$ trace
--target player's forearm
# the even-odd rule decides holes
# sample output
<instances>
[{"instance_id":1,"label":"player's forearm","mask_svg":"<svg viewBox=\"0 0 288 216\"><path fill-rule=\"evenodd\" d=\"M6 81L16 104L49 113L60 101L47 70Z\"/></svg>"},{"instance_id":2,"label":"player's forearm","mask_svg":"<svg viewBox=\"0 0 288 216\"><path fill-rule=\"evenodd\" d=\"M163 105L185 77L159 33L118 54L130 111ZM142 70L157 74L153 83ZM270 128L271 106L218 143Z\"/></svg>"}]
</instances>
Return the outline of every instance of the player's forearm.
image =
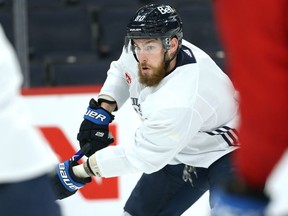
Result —
<instances>
[{"instance_id":1,"label":"player's forearm","mask_svg":"<svg viewBox=\"0 0 288 216\"><path fill-rule=\"evenodd\" d=\"M116 102L112 104L104 102L103 102L100 104L102 105L100 106L106 110L111 113L115 110L117 105L116 106Z\"/></svg>"},{"instance_id":2,"label":"player's forearm","mask_svg":"<svg viewBox=\"0 0 288 216\"><path fill-rule=\"evenodd\" d=\"M82 164L81 164L77 166L73 167L73 171L76 176L81 178L85 178L93 176L101 177L101 176L96 160L95 155L91 155L93 156L89 157L87 161Z\"/></svg>"},{"instance_id":3,"label":"player's forearm","mask_svg":"<svg viewBox=\"0 0 288 216\"><path fill-rule=\"evenodd\" d=\"M132 174L141 171L141 167L135 167L127 158L125 154L124 147L120 145L115 146L111 146L102 149L98 151L89 157L88 162L84 163L79 166L73 167L73 171L75 175L83 178L85 176L95 176L108 178L111 177L115 177L127 174ZM90 170L85 167L86 165L90 167Z\"/></svg>"},{"instance_id":4,"label":"player's forearm","mask_svg":"<svg viewBox=\"0 0 288 216\"><path fill-rule=\"evenodd\" d=\"M99 102L100 106L106 110L111 113L112 112L116 110L117 108L117 104L114 98L108 95L104 94L102 95L100 95L98 99L98 104Z\"/></svg>"}]
</instances>

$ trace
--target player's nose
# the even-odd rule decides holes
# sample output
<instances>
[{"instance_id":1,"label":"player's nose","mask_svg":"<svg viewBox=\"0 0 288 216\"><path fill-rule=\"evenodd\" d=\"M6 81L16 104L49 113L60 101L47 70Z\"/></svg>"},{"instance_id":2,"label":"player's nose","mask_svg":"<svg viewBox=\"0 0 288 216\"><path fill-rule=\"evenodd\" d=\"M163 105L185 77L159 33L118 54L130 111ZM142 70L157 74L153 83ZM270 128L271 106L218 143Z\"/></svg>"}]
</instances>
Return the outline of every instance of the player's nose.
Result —
<instances>
[{"instance_id":1,"label":"player's nose","mask_svg":"<svg viewBox=\"0 0 288 216\"><path fill-rule=\"evenodd\" d=\"M139 51L137 57L140 63L141 62L142 63L143 62L147 62L148 57L146 52L144 51Z\"/></svg>"}]
</instances>

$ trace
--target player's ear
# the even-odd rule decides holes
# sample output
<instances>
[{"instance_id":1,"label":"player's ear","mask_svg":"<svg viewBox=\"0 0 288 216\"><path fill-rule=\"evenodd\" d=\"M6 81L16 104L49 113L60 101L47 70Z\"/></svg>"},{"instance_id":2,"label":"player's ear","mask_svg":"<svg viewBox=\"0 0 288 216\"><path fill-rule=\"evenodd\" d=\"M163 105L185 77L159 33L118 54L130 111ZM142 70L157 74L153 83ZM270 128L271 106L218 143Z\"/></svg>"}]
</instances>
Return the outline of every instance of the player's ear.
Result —
<instances>
[{"instance_id":1,"label":"player's ear","mask_svg":"<svg viewBox=\"0 0 288 216\"><path fill-rule=\"evenodd\" d=\"M170 50L169 48L170 53L172 53L176 52L176 51L178 47L178 41L176 37L172 37L174 38L171 38L170 43Z\"/></svg>"}]
</instances>

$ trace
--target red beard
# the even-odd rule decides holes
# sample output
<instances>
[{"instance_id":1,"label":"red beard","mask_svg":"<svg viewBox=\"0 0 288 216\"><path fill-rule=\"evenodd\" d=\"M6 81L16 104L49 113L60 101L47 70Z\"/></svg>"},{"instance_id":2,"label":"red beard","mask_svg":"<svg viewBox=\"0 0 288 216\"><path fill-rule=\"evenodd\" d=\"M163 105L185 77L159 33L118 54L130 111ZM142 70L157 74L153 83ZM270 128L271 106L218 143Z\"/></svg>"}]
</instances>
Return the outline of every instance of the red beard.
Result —
<instances>
[{"instance_id":1,"label":"red beard","mask_svg":"<svg viewBox=\"0 0 288 216\"><path fill-rule=\"evenodd\" d=\"M149 87L155 86L159 84L161 80L165 77L166 73L165 65L163 61L158 67L153 67L145 63L139 63L138 65L138 69L139 81L140 83ZM151 70L150 71L149 73L142 73L142 68L144 68L147 67Z\"/></svg>"}]
</instances>

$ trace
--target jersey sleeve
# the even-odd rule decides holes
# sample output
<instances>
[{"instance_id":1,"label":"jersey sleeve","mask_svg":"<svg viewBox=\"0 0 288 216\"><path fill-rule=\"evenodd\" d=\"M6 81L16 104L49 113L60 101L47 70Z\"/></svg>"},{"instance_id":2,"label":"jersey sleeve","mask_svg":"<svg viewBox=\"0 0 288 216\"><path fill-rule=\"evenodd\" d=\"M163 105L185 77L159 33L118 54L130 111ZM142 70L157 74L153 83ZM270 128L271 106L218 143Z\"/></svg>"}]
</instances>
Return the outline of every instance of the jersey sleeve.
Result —
<instances>
[{"instance_id":1,"label":"jersey sleeve","mask_svg":"<svg viewBox=\"0 0 288 216\"><path fill-rule=\"evenodd\" d=\"M138 172L151 173L156 171L162 168L166 165L189 143L191 139L198 131L202 123L201 117L191 108L179 108L163 110L154 113L148 120L144 120L143 124L137 129L132 143L125 146L112 146L101 150L96 153L96 158L101 174L105 177L111 177Z\"/></svg>"},{"instance_id":2,"label":"jersey sleeve","mask_svg":"<svg viewBox=\"0 0 288 216\"><path fill-rule=\"evenodd\" d=\"M125 74L125 68L124 66L125 58L127 58L127 55L123 49L122 53L120 57L117 61L113 61L111 64L109 69L107 73L107 77L101 90L99 94L98 98L104 98L108 96L113 98L116 101L118 109L123 105L128 98L129 96L129 87L126 81Z\"/></svg>"}]
</instances>

